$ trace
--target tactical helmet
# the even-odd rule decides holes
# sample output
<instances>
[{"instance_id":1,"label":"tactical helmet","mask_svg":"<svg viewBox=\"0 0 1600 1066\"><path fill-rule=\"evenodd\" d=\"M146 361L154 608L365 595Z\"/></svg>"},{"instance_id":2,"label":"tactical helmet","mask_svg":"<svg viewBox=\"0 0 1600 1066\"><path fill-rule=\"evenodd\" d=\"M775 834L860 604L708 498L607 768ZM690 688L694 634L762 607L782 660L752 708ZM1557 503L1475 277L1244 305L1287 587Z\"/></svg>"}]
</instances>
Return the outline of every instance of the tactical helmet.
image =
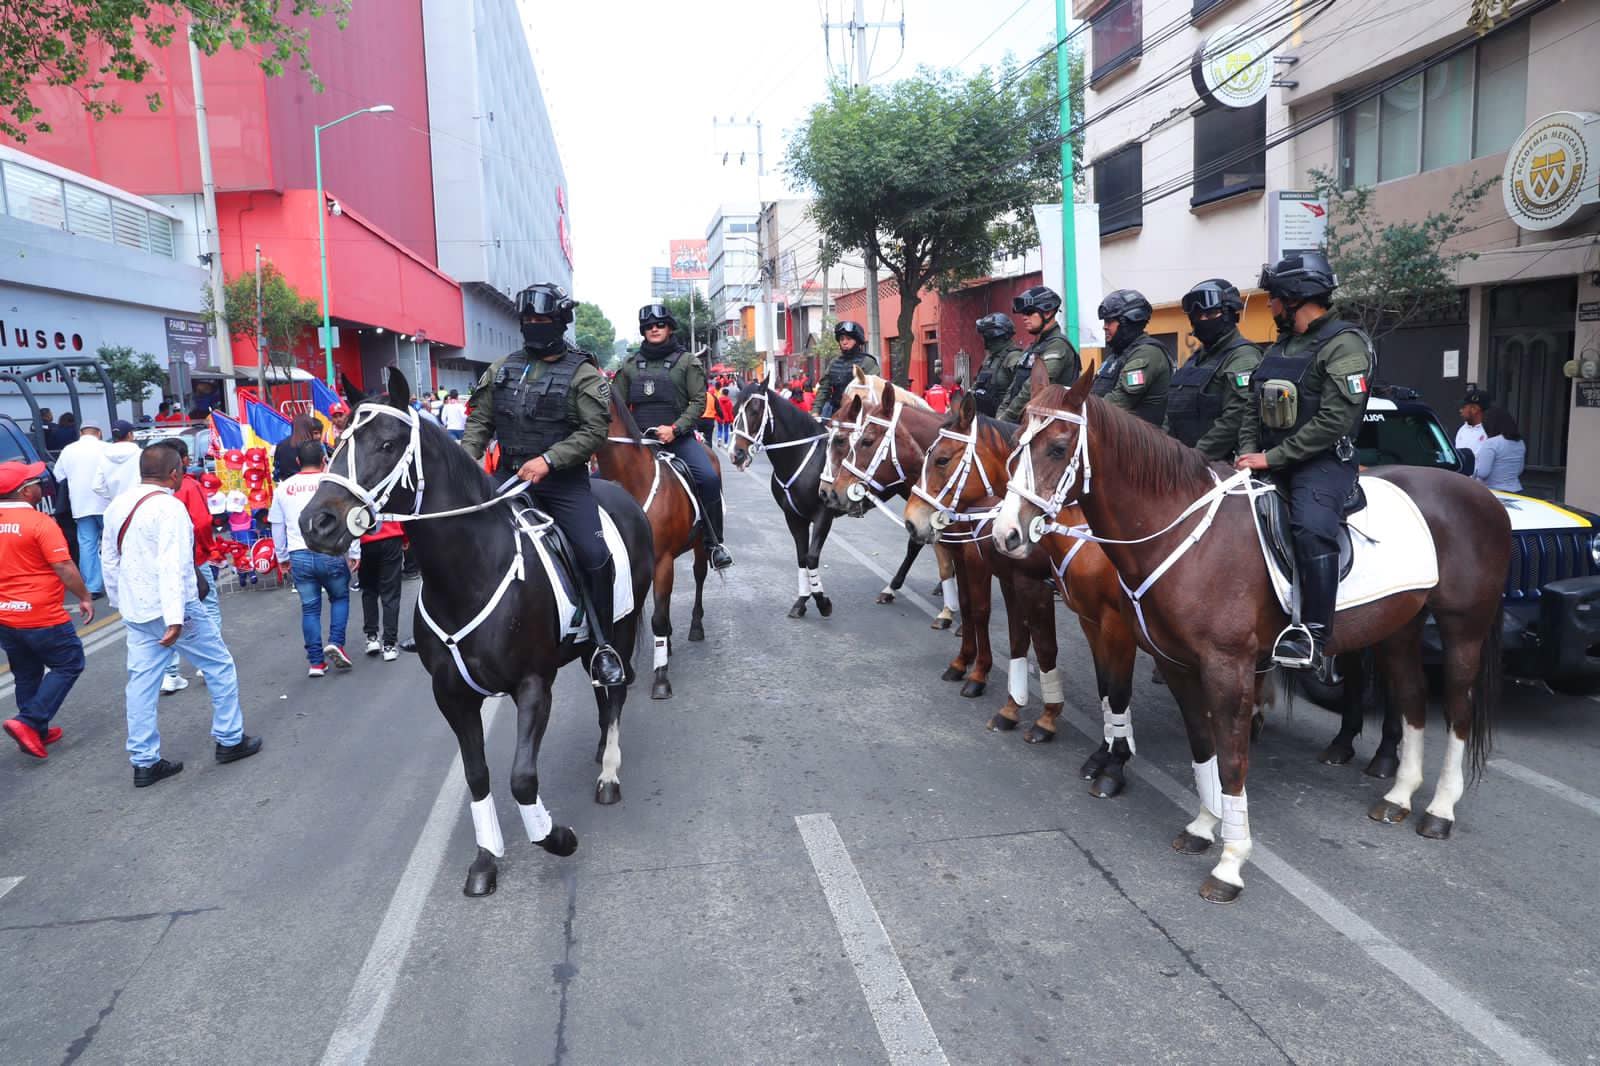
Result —
<instances>
[{"instance_id":1,"label":"tactical helmet","mask_svg":"<svg viewBox=\"0 0 1600 1066\"><path fill-rule=\"evenodd\" d=\"M530 314L547 316L565 324L573 322L576 303L561 286L551 283L537 283L522 290L517 296L517 307L519 318Z\"/></svg>"},{"instance_id":2,"label":"tactical helmet","mask_svg":"<svg viewBox=\"0 0 1600 1066\"><path fill-rule=\"evenodd\" d=\"M834 335L836 340L841 339L847 335L853 337L859 344L864 346L867 341L865 330L860 324L852 320L842 320L834 326Z\"/></svg>"},{"instance_id":3,"label":"tactical helmet","mask_svg":"<svg viewBox=\"0 0 1600 1066\"><path fill-rule=\"evenodd\" d=\"M1338 285L1338 280L1325 255L1319 251L1309 251L1280 260L1275 266L1264 265L1257 285L1271 295L1284 300L1294 301L1314 298L1325 300Z\"/></svg>"},{"instance_id":4,"label":"tactical helmet","mask_svg":"<svg viewBox=\"0 0 1600 1066\"><path fill-rule=\"evenodd\" d=\"M1150 321L1153 313L1152 305L1138 290L1120 289L1108 294L1100 303L1097 310L1097 317L1102 321L1119 321L1142 327Z\"/></svg>"},{"instance_id":5,"label":"tactical helmet","mask_svg":"<svg viewBox=\"0 0 1600 1066\"><path fill-rule=\"evenodd\" d=\"M1040 285L1028 289L1013 299L1013 313L1026 314L1036 313L1046 316L1054 314L1061 306L1062 301L1059 295L1047 287Z\"/></svg>"},{"instance_id":6,"label":"tactical helmet","mask_svg":"<svg viewBox=\"0 0 1600 1066\"><path fill-rule=\"evenodd\" d=\"M1009 338L1015 335L1015 327L1011 317L1001 313L992 313L981 318L976 321L976 330L985 338L991 340L1002 338Z\"/></svg>"},{"instance_id":7,"label":"tactical helmet","mask_svg":"<svg viewBox=\"0 0 1600 1066\"><path fill-rule=\"evenodd\" d=\"M658 303L651 303L640 308L638 314L639 330L642 335L649 326L664 323L674 330L678 329L678 324L675 318L664 304Z\"/></svg>"},{"instance_id":8,"label":"tactical helmet","mask_svg":"<svg viewBox=\"0 0 1600 1066\"><path fill-rule=\"evenodd\" d=\"M1244 302L1238 289L1225 279L1213 278L1197 283L1181 300L1181 309L1191 317L1200 312L1222 308L1225 317L1231 316L1235 321L1244 308Z\"/></svg>"}]
</instances>

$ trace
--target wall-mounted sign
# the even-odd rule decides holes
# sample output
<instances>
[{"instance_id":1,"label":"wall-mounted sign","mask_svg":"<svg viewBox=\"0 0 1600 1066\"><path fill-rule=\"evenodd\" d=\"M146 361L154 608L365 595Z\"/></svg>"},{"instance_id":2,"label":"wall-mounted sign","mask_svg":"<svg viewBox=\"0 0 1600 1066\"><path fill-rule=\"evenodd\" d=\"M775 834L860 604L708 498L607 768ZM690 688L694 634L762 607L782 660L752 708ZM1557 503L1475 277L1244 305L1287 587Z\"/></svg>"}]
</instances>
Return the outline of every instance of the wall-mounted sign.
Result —
<instances>
[{"instance_id":1,"label":"wall-mounted sign","mask_svg":"<svg viewBox=\"0 0 1600 1066\"><path fill-rule=\"evenodd\" d=\"M1238 25L1225 25L1205 39L1195 52L1191 66L1191 76L1198 95L1206 102L1231 108L1249 108L1265 99L1274 71L1274 58L1269 49L1270 42L1259 33Z\"/></svg>"},{"instance_id":2,"label":"wall-mounted sign","mask_svg":"<svg viewBox=\"0 0 1600 1066\"><path fill-rule=\"evenodd\" d=\"M1600 188L1595 181L1595 168L1600 159L1600 115L1589 112L1558 111L1542 116L1529 125L1509 148L1502 181L1503 196L1508 215L1523 229L1538 231L1561 227L1600 202Z\"/></svg>"},{"instance_id":3,"label":"wall-mounted sign","mask_svg":"<svg viewBox=\"0 0 1600 1066\"><path fill-rule=\"evenodd\" d=\"M1278 190L1269 199L1269 246L1267 260L1274 263L1286 257L1320 249L1324 246L1327 220L1327 207L1313 191Z\"/></svg>"},{"instance_id":4,"label":"wall-mounted sign","mask_svg":"<svg viewBox=\"0 0 1600 1066\"><path fill-rule=\"evenodd\" d=\"M169 364L184 363L191 371L198 366L211 366L209 331L206 322L171 316L165 316L165 326Z\"/></svg>"},{"instance_id":5,"label":"wall-mounted sign","mask_svg":"<svg viewBox=\"0 0 1600 1066\"><path fill-rule=\"evenodd\" d=\"M670 277L674 280L708 280L708 243L705 239L670 240Z\"/></svg>"}]
</instances>

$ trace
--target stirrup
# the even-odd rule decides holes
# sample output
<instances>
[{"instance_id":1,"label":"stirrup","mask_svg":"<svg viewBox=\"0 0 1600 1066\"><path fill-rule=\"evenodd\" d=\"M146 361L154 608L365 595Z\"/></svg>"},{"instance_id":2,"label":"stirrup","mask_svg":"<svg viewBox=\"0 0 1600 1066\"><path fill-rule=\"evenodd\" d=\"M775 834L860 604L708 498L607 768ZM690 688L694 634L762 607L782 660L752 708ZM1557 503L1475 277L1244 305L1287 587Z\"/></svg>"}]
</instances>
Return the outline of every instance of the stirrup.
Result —
<instances>
[{"instance_id":1,"label":"stirrup","mask_svg":"<svg viewBox=\"0 0 1600 1066\"><path fill-rule=\"evenodd\" d=\"M610 644L603 644L597 646L591 655L588 666L592 687L599 688L612 687L626 683L626 668L619 655ZM616 662L621 679L614 683L609 683L600 679L597 675L601 655L609 655Z\"/></svg>"},{"instance_id":2,"label":"stirrup","mask_svg":"<svg viewBox=\"0 0 1600 1066\"><path fill-rule=\"evenodd\" d=\"M718 571L724 570L734 565L734 559L721 542L717 542L707 549L710 563L712 569ZM717 560L720 552L723 561Z\"/></svg>"},{"instance_id":3,"label":"stirrup","mask_svg":"<svg viewBox=\"0 0 1600 1066\"><path fill-rule=\"evenodd\" d=\"M1276 665L1291 669L1309 669L1317 665L1318 654L1316 642L1309 628L1304 623L1291 623L1282 630L1275 640L1270 660ZM1300 637L1304 639L1307 650L1306 655L1287 653L1282 650L1287 638Z\"/></svg>"}]
</instances>

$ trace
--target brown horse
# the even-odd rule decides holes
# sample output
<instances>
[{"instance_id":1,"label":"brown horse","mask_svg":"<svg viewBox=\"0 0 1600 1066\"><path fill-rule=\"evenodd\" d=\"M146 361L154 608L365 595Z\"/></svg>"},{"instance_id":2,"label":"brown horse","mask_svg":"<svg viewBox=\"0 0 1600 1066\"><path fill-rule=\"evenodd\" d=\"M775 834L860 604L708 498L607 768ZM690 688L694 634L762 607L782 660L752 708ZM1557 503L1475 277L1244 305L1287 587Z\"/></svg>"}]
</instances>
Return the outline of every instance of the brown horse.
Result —
<instances>
[{"instance_id":1,"label":"brown horse","mask_svg":"<svg viewBox=\"0 0 1600 1066\"><path fill-rule=\"evenodd\" d=\"M1050 384L1036 367L1023 448L992 536L1006 553L1026 554L1030 539L1075 502L1133 598L1144 646L1156 656L1182 712L1193 758L1201 811L1172 844L1178 851L1196 855L1208 849L1221 825L1222 857L1199 890L1208 902L1233 902L1242 890L1242 868L1251 852L1246 792L1253 690L1259 665L1287 621L1263 559L1243 479L1141 421L1090 395L1091 376L1085 375L1070 389ZM1498 698L1501 584L1509 562L1511 535L1506 512L1481 484L1447 471L1395 467L1376 474L1408 493L1426 521L1439 557L1452 560L1433 588L1399 592L1338 613L1329 651L1336 654L1372 646L1392 703L1405 717L1400 766L1392 790L1368 812L1374 820L1395 824L1408 817L1413 794L1421 784L1426 694L1420 636L1427 612L1435 618L1445 648L1445 713L1450 727L1437 791L1416 831L1435 840L1449 836L1464 784L1462 758L1469 750L1474 778L1488 758L1492 710Z\"/></svg>"},{"instance_id":2,"label":"brown horse","mask_svg":"<svg viewBox=\"0 0 1600 1066\"><path fill-rule=\"evenodd\" d=\"M621 485L644 509L652 530L655 555L652 629L654 644L652 699L663 700L673 696L668 673L672 630L670 612L676 558L692 549L694 553L695 596L688 636L689 641L703 641L703 588L709 564L697 503L683 477L657 458L658 448L650 444L615 392L611 393L608 441L595 453L600 476ZM707 447L714 468L721 469L714 451Z\"/></svg>"},{"instance_id":3,"label":"brown horse","mask_svg":"<svg viewBox=\"0 0 1600 1066\"><path fill-rule=\"evenodd\" d=\"M1016 581L1032 583L1054 580L1066 605L1076 613L1092 654L1104 725L1104 742L1084 762L1081 772L1096 797L1116 796L1125 786L1124 768L1134 750L1130 705L1137 640L1114 567L1098 545L1051 533L1016 567ZM952 528L977 526L987 541L987 521L997 512L1010 480L1007 462L1018 427L979 415L974 398L968 393L948 416L925 455L922 471L905 510L905 522L914 539L931 540ZM1054 739L1063 703L1059 676L1041 669L1040 685L1045 700L1043 713L1023 736L1033 743ZM1023 685L1020 700L1015 691L990 723L990 729L1014 729L1027 694ZM1076 508L1067 508L1061 521L1081 525L1082 517ZM997 575L1006 569L1007 557L1000 555L994 560Z\"/></svg>"}]
</instances>

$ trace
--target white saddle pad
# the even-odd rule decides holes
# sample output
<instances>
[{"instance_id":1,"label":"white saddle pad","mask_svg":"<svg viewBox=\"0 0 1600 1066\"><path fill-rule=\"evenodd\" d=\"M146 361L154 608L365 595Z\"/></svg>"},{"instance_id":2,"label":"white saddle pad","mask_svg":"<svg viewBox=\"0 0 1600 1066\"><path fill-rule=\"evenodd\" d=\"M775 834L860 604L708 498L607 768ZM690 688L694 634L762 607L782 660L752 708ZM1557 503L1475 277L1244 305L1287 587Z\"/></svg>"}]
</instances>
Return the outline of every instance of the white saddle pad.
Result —
<instances>
[{"instance_id":1,"label":"white saddle pad","mask_svg":"<svg viewBox=\"0 0 1600 1066\"><path fill-rule=\"evenodd\" d=\"M553 557L546 547L542 536L533 534L530 538L536 554L550 581L561 638L574 637L581 639L588 636L587 617L578 610L574 592L569 589L569 582L578 580L576 575L565 575L560 572ZM634 610L634 602L630 561L626 546L613 519L603 507L599 511L603 536L613 561L614 577L613 602L613 621L619 620Z\"/></svg>"},{"instance_id":2,"label":"white saddle pad","mask_svg":"<svg viewBox=\"0 0 1600 1066\"><path fill-rule=\"evenodd\" d=\"M1352 568L1339 584L1336 605L1338 611L1358 606L1404 591L1433 588L1439 582L1436 549L1428 525L1409 495L1392 482L1379 478L1362 476L1360 481L1368 506L1347 518L1352 554ZM1261 526L1257 523L1258 539L1281 606L1287 614L1291 609L1291 582L1273 562Z\"/></svg>"}]
</instances>

